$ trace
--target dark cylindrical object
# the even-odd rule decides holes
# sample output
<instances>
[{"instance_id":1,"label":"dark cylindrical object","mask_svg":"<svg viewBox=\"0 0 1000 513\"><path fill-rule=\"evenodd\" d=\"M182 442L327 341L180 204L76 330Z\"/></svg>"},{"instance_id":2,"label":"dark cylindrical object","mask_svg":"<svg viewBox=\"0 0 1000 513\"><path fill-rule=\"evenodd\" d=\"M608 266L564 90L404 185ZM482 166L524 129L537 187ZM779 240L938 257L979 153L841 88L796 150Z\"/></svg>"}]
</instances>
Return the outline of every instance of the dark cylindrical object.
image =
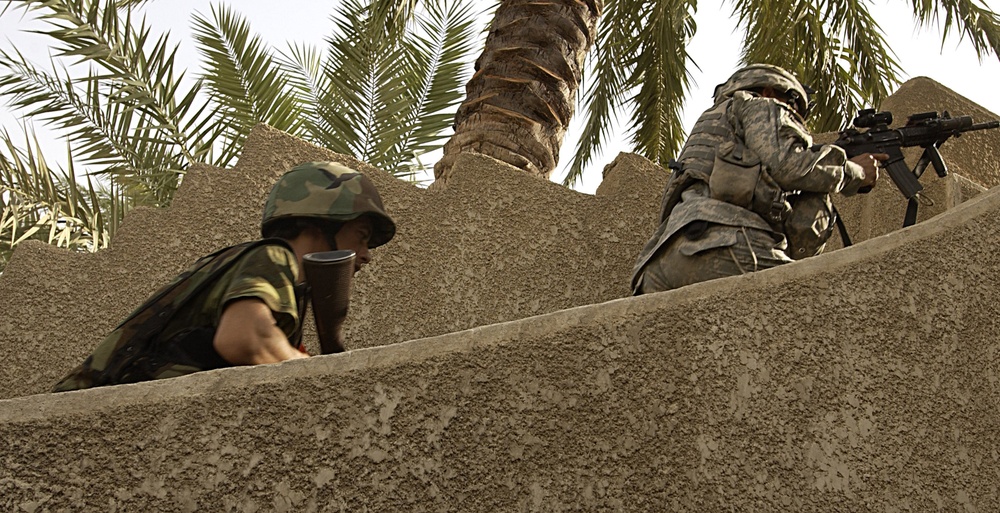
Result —
<instances>
[{"instance_id":1,"label":"dark cylindrical object","mask_svg":"<svg viewBox=\"0 0 1000 513\"><path fill-rule=\"evenodd\" d=\"M352 249L307 254L302 258L306 279L311 291L312 306L322 354L342 353L345 349L341 327L348 313L355 262L355 253Z\"/></svg>"}]
</instances>

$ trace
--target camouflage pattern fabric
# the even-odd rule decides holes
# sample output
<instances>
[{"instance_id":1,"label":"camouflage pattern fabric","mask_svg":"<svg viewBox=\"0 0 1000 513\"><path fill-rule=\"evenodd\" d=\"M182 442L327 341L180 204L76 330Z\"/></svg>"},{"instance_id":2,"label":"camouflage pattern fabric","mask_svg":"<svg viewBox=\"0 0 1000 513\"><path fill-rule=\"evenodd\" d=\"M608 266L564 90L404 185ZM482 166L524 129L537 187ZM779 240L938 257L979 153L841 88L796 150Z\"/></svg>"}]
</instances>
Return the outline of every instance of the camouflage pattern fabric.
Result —
<instances>
[{"instance_id":1,"label":"camouflage pattern fabric","mask_svg":"<svg viewBox=\"0 0 1000 513\"><path fill-rule=\"evenodd\" d=\"M272 189L265 205L262 222L262 230L272 222L284 218L315 218L338 222L349 221L364 215L371 219L373 231L369 244L372 249L386 243L395 235L395 223L386 213L378 192L371 180L360 172L334 162L312 162L297 166L283 175Z\"/></svg>"},{"instance_id":2,"label":"camouflage pattern fabric","mask_svg":"<svg viewBox=\"0 0 1000 513\"><path fill-rule=\"evenodd\" d=\"M776 248L770 232L749 228L714 224L706 226L704 233L699 234L697 239L689 239L683 232L672 238L663 249L659 256L648 263L640 284L639 294L673 289L707 280L744 274L774 267L790 261L784 252Z\"/></svg>"},{"instance_id":3,"label":"camouflage pattern fabric","mask_svg":"<svg viewBox=\"0 0 1000 513\"><path fill-rule=\"evenodd\" d=\"M737 71L724 83L717 86L713 95L717 102L722 99L731 97L738 91L745 91L769 87L790 97L795 102L795 111L804 118L809 110L809 98L806 89L791 73L777 66L766 64L751 64Z\"/></svg>"},{"instance_id":4,"label":"camouflage pattern fabric","mask_svg":"<svg viewBox=\"0 0 1000 513\"><path fill-rule=\"evenodd\" d=\"M735 269L758 269L761 260L768 260L775 254L783 262L792 261L785 253L787 242L782 223L770 222L748 208L713 199L709 185L718 147L736 137L758 157L764 173L783 190L792 193L805 192L855 194L864 178L862 167L848 161L843 150L833 145L813 146L812 138L796 114L785 103L739 90L707 110L696 124L678 159L681 168L672 172L661 208L661 224L641 252L633 269L632 289L635 294L660 290L655 285L643 286L643 274L665 272L664 266L649 266L652 260L664 257L665 252L679 250L679 244L666 248L668 242L691 224L698 222L769 234L772 241L764 253L752 251L740 257L738 252L722 252L735 260ZM700 233L686 233L685 250L693 255L710 249L732 247L735 242L735 232L723 240L703 237L710 230L700 230ZM691 265L686 272L694 274L680 281L675 275L650 278L651 283L692 283L717 277L710 268L701 269ZM686 184L676 203L666 201L668 194L679 183ZM754 249L763 241L753 235Z\"/></svg>"},{"instance_id":5,"label":"camouflage pattern fabric","mask_svg":"<svg viewBox=\"0 0 1000 513\"><path fill-rule=\"evenodd\" d=\"M214 349L212 342L224 307L231 301L243 298L257 298L265 302L271 310L279 327L295 347L301 348L301 325L307 302L303 286L296 286L299 271L295 255L283 240L268 239L226 248L203 258L156 293L144 304L138 308L104 339L87 359L56 385L55 392L174 377L210 369L230 366Z\"/></svg>"}]
</instances>

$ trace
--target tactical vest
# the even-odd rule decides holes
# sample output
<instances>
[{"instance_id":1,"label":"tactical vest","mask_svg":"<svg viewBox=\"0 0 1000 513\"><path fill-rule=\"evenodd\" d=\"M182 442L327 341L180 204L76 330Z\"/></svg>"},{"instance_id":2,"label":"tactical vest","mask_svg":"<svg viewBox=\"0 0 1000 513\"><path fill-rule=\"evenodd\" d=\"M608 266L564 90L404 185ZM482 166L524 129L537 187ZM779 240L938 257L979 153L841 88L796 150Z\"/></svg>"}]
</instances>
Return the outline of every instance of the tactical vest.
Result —
<instances>
[{"instance_id":1,"label":"tactical vest","mask_svg":"<svg viewBox=\"0 0 1000 513\"><path fill-rule=\"evenodd\" d=\"M680 199L680 192L698 182L706 184L709 197L748 209L764 219L773 230L786 236L789 256L796 259L820 253L832 233L835 214L827 194L784 191L772 178L755 153L746 147L727 117L727 111L732 101L722 101L703 113L695 125L678 159L678 163L661 206L661 222L666 219L670 212Z\"/></svg>"},{"instance_id":2,"label":"tactical vest","mask_svg":"<svg viewBox=\"0 0 1000 513\"><path fill-rule=\"evenodd\" d=\"M723 101L703 113L694 126L677 160L687 173L707 184L713 168L719 146L728 141L732 141L736 139L731 126L725 117L730 101Z\"/></svg>"},{"instance_id":3,"label":"tactical vest","mask_svg":"<svg viewBox=\"0 0 1000 513\"><path fill-rule=\"evenodd\" d=\"M54 392L117 384L131 383L184 374L200 370L229 366L214 350L211 345L215 331L213 327L192 327L171 336L171 341L159 341L160 336L178 311L213 284L241 258L251 250L267 244L279 245L293 251L287 242L280 239L264 239L225 248L198 260L195 264L159 290L121 322L87 359L56 385ZM185 344L204 347L205 355L195 361L176 361L190 358L173 358L162 346L170 344ZM301 327L289 341L296 347L301 347ZM300 296L299 309L301 320L306 300Z\"/></svg>"}]
</instances>

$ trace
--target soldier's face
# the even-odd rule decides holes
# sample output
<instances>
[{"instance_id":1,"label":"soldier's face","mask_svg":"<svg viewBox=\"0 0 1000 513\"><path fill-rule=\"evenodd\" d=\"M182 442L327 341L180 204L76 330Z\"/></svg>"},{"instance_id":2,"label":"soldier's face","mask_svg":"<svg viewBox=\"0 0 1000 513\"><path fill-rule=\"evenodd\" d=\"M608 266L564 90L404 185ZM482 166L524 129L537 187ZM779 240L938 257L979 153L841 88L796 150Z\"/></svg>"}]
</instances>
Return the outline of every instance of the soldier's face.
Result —
<instances>
[{"instance_id":1,"label":"soldier's face","mask_svg":"<svg viewBox=\"0 0 1000 513\"><path fill-rule=\"evenodd\" d=\"M336 245L338 250L352 250L356 252L355 261L355 273L360 270L362 266L370 262L371 258L368 246L372 233L372 227L371 222L366 216L361 217L344 223L335 236Z\"/></svg>"},{"instance_id":2,"label":"soldier's face","mask_svg":"<svg viewBox=\"0 0 1000 513\"><path fill-rule=\"evenodd\" d=\"M776 99L784 104L794 111L798 112L798 107L795 99L784 93L778 91L771 87L764 87L760 94L763 97Z\"/></svg>"}]
</instances>

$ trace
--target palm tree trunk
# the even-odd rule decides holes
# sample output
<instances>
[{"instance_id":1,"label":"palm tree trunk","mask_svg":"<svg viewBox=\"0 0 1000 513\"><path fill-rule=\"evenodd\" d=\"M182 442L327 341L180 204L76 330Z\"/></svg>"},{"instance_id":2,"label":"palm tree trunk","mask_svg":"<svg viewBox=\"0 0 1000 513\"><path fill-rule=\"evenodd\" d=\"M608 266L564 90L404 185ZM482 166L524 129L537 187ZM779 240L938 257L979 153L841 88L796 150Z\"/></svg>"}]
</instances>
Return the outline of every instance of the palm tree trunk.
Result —
<instances>
[{"instance_id":1,"label":"palm tree trunk","mask_svg":"<svg viewBox=\"0 0 1000 513\"><path fill-rule=\"evenodd\" d=\"M576 92L580 83L584 59L595 39L597 23L604 6L604 0L504 0L497 9L483 52L476 63L476 71L467 85L467 98L456 114L454 136L445 144L443 157L435 166L435 181L447 182L454 162L460 153L473 152L484 154L518 167L534 175L547 178L555 167L565 131L574 113Z\"/></svg>"}]
</instances>

